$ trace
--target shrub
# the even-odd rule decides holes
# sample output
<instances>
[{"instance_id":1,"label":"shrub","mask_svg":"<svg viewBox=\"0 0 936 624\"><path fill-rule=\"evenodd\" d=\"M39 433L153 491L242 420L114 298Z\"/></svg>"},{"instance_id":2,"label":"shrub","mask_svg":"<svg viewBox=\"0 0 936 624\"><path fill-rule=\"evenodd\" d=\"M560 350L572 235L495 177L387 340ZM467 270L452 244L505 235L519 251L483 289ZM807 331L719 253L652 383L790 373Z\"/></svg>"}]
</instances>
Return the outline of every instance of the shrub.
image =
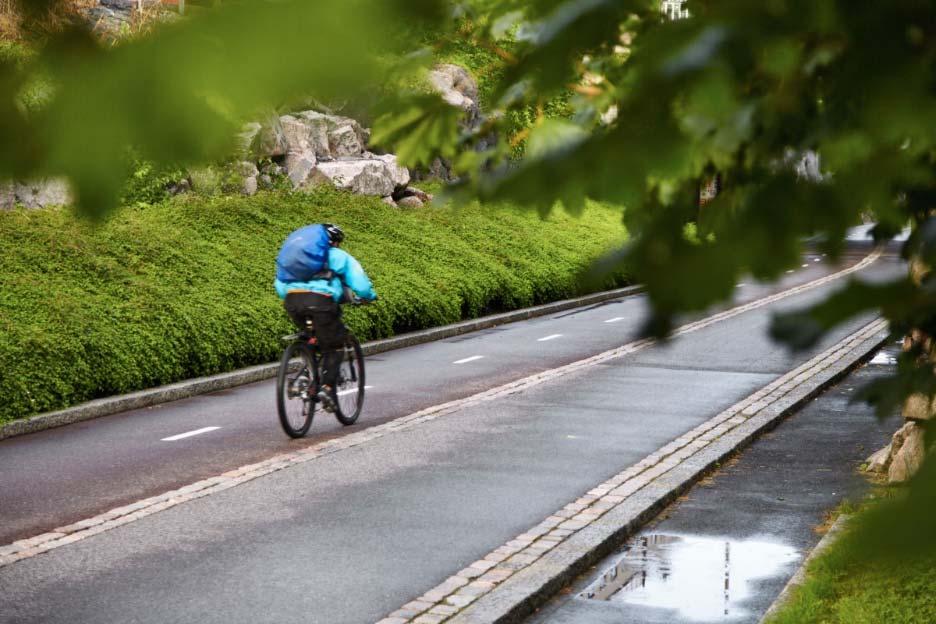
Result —
<instances>
[{"instance_id":1,"label":"shrub","mask_svg":"<svg viewBox=\"0 0 936 624\"><path fill-rule=\"evenodd\" d=\"M347 320L362 340L442 324L492 311L531 305L579 293L576 275L625 234L617 208L592 204L580 219L556 212L543 222L536 214L509 207L468 206L401 211L374 199L326 190L311 194L263 193L250 198L181 196L154 206L125 208L100 226L78 219L67 209L35 211L16 210L1 214L0 299L0 423L91 399L276 360L280 347L279 337L292 331L272 288L273 260L287 233L309 222L335 221L348 232L348 250L362 261L382 298L378 305L348 311ZM624 283L619 275L609 285Z\"/></svg>"},{"instance_id":2,"label":"shrub","mask_svg":"<svg viewBox=\"0 0 936 624\"><path fill-rule=\"evenodd\" d=\"M166 200L171 196L169 188L187 177L188 173L180 166L160 168L147 161L136 158L132 158L131 163L131 173L125 185L122 200L123 205L150 205Z\"/></svg>"}]
</instances>

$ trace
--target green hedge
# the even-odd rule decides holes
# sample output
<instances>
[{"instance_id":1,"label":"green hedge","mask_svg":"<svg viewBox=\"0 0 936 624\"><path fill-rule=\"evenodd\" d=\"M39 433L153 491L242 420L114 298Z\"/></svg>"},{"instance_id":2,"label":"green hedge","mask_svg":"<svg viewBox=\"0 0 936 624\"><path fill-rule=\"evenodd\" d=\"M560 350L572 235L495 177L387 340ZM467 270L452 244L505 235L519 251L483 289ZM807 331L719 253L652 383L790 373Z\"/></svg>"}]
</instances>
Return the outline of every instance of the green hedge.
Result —
<instances>
[{"instance_id":1,"label":"green hedge","mask_svg":"<svg viewBox=\"0 0 936 624\"><path fill-rule=\"evenodd\" d=\"M382 298L378 305L348 311L348 322L363 340L452 322L492 311L520 307L574 295L579 291L576 274L625 235L619 208L593 205L578 219L556 210L547 220L515 208L470 206L403 211L377 201L330 190L308 195L269 192L254 197L180 198L154 206L126 208L101 226L78 219L68 210L10 211L0 217L0 423L84 401L277 359L281 345L278 337L292 330L272 289L274 256L286 235L298 226L317 221L338 221L349 233L346 248L363 262ZM607 286L625 283L622 275Z\"/></svg>"}]
</instances>

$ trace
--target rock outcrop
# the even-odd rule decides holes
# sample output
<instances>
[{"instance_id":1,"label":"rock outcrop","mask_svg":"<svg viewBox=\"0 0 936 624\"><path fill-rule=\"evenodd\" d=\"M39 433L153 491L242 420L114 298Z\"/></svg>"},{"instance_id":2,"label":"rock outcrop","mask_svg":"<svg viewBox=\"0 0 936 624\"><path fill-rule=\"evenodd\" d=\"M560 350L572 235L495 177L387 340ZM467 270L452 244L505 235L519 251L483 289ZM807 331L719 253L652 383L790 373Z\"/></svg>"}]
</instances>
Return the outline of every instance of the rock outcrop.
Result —
<instances>
[{"instance_id":1,"label":"rock outcrop","mask_svg":"<svg viewBox=\"0 0 936 624\"><path fill-rule=\"evenodd\" d=\"M287 180L292 189L300 192L325 184L359 194L388 198L388 203L416 193L408 192L411 175L407 168L399 164L394 154L378 154L367 150L370 130L351 118L307 110L287 115L274 115L262 121L245 124L236 138L237 154L233 162L221 166L213 165L190 169L185 178L168 186L166 190L171 195L192 191L204 194L230 193L255 194L258 190L275 188ZM18 204L31 208L72 202L67 183L60 180L46 180L28 184L20 182L0 184L0 208L10 208ZM428 195L419 191L423 196L405 203L410 206L427 201Z\"/></svg>"},{"instance_id":2,"label":"rock outcrop","mask_svg":"<svg viewBox=\"0 0 936 624\"><path fill-rule=\"evenodd\" d=\"M429 80L431 85L442 97L448 103L463 110L465 114L462 120L462 124L469 129L476 129L481 123L481 112L478 99L479 91L477 83L465 68L452 64L441 64L434 67L429 73Z\"/></svg>"},{"instance_id":3,"label":"rock outcrop","mask_svg":"<svg viewBox=\"0 0 936 624\"><path fill-rule=\"evenodd\" d=\"M0 209L9 209L17 205L32 209L56 205L66 205L72 203L72 195L69 185L66 180L55 178L28 181L17 181L0 183Z\"/></svg>"},{"instance_id":4,"label":"rock outcrop","mask_svg":"<svg viewBox=\"0 0 936 624\"><path fill-rule=\"evenodd\" d=\"M925 454L925 429L918 423L910 420L894 434L891 445L891 456L887 474L889 483L903 483L910 479L922 465Z\"/></svg>"},{"instance_id":5,"label":"rock outcrop","mask_svg":"<svg viewBox=\"0 0 936 624\"><path fill-rule=\"evenodd\" d=\"M893 435L891 442L866 460L866 471L886 475L888 482L894 484L907 482L921 467L927 452L925 445L926 427L932 421L934 402L925 395L917 394L906 398L902 412L905 419L904 425Z\"/></svg>"},{"instance_id":6,"label":"rock outcrop","mask_svg":"<svg viewBox=\"0 0 936 624\"><path fill-rule=\"evenodd\" d=\"M241 193L245 195L253 195L258 191L259 185L259 180L260 173L258 168L253 162L247 161L243 161L235 164L235 170L241 178Z\"/></svg>"},{"instance_id":7,"label":"rock outcrop","mask_svg":"<svg viewBox=\"0 0 936 624\"><path fill-rule=\"evenodd\" d=\"M460 120L460 126L464 132L471 133L477 132L483 123L484 119L480 106L478 84L466 68L452 64L438 64L430 71L428 76L430 85L447 103L462 110L463 114ZM452 164L445 159L437 158L430 165L427 170L418 172L416 179L437 178L446 181L453 181L455 177L452 170ZM488 149L496 140L496 136L492 134L476 140L475 147L479 150Z\"/></svg>"},{"instance_id":8,"label":"rock outcrop","mask_svg":"<svg viewBox=\"0 0 936 624\"><path fill-rule=\"evenodd\" d=\"M866 461L866 465L865 470L868 472L881 474L887 472L890 465L892 444L889 444L871 455Z\"/></svg>"},{"instance_id":9,"label":"rock outcrop","mask_svg":"<svg viewBox=\"0 0 936 624\"><path fill-rule=\"evenodd\" d=\"M323 162L316 168L313 178L313 184L330 183L336 187L354 192L359 194L386 197L391 195L394 189L394 185L386 164L381 161L373 159L355 159L355 160Z\"/></svg>"},{"instance_id":10,"label":"rock outcrop","mask_svg":"<svg viewBox=\"0 0 936 624\"><path fill-rule=\"evenodd\" d=\"M141 6L146 20L172 21L178 18L177 10L168 6L161 0L100 0L77 8L79 13L87 23L94 33L106 40L117 40L126 35L139 17L138 13Z\"/></svg>"},{"instance_id":11,"label":"rock outcrop","mask_svg":"<svg viewBox=\"0 0 936 624\"><path fill-rule=\"evenodd\" d=\"M240 144L255 159L268 160L283 167L293 189L299 191L323 184L329 184L358 194L389 197L399 189L405 188L410 180L410 171L398 163L394 154L375 154L366 150L370 132L354 119L307 110L269 120L263 124L252 123L245 126L239 137Z\"/></svg>"}]
</instances>

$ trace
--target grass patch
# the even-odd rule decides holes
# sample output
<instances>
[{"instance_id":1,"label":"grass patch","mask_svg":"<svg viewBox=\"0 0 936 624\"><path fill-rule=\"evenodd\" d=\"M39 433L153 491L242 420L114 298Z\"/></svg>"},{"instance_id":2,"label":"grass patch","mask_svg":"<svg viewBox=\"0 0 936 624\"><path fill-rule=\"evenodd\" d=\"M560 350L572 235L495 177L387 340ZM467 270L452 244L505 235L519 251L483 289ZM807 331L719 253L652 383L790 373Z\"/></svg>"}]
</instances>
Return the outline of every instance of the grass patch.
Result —
<instances>
[{"instance_id":1,"label":"grass patch","mask_svg":"<svg viewBox=\"0 0 936 624\"><path fill-rule=\"evenodd\" d=\"M869 557L867 545L858 535L871 510L896 493L887 489L879 491L879 496L858 508L852 507L839 511L853 514L844 534L808 565L806 582L794 591L789 602L767 624L797 624L812 623L835 624L929 624L936 621L936 555L924 549L914 555L899 557Z\"/></svg>"},{"instance_id":2,"label":"grass patch","mask_svg":"<svg viewBox=\"0 0 936 624\"><path fill-rule=\"evenodd\" d=\"M0 212L0 393L0 423L90 400L277 359L281 346L278 338L292 330L272 287L275 254L288 232L317 220L339 222L348 234L347 249L362 261L382 298L378 305L348 311L348 322L363 341L456 321L494 311L512 309L575 295L581 291L578 276L590 263L626 236L619 208L594 204L578 219L556 210L547 220L510 206L433 208L405 212L376 200L325 189L312 194L262 193L254 197L181 197L154 206L125 208L99 226L75 217L70 209ZM626 276L618 275L603 286L623 285Z\"/></svg>"}]
</instances>

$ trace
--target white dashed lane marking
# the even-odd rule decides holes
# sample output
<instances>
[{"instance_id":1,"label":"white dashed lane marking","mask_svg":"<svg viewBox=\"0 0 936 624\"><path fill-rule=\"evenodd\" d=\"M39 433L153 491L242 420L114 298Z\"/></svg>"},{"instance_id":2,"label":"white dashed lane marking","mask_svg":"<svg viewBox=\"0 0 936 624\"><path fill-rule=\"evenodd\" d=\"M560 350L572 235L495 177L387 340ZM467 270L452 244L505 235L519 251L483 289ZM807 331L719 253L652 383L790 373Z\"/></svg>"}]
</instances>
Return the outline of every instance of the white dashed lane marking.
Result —
<instances>
[{"instance_id":1,"label":"white dashed lane marking","mask_svg":"<svg viewBox=\"0 0 936 624\"><path fill-rule=\"evenodd\" d=\"M335 394L338 396L343 396L349 394L354 393L358 391L357 388L352 388L346 390L340 391ZM372 388L372 386L366 385L365 384L364 389L367 390Z\"/></svg>"},{"instance_id":2,"label":"white dashed lane marking","mask_svg":"<svg viewBox=\"0 0 936 624\"><path fill-rule=\"evenodd\" d=\"M474 356L473 356L458 360L453 362L453 364L461 364L481 359L485 356L480 355L476 355Z\"/></svg>"},{"instance_id":3,"label":"white dashed lane marking","mask_svg":"<svg viewBox=\"0 0 936 624\"><path fill-rule=\"evenodd\" d=\"M541 342L548 341L561 337L562 337L563 334L555 334L540 338L537 341Z\"/></svg>"},{"instance_id":4,"label":"white dashed lane marking","mask_svg":"<svg viewBox=\"0 0 936 624\"><path fill-rule=\"evenodd\" d=\"M164 438L160 441L175 441L205 433L219 429L220 427L215 426L211 426L187 432Z\"/></svg>"},{"instance_id":5,"label":"white dashed lane marking","mask_svg":"<svg viewBox=\"0 0 936 624\"><path fill-rule=\"evenodd\" d=\"M616 317L603 321L606 323L612 323L624 320L624 317Z\"/></svg>"}]
</instances>

